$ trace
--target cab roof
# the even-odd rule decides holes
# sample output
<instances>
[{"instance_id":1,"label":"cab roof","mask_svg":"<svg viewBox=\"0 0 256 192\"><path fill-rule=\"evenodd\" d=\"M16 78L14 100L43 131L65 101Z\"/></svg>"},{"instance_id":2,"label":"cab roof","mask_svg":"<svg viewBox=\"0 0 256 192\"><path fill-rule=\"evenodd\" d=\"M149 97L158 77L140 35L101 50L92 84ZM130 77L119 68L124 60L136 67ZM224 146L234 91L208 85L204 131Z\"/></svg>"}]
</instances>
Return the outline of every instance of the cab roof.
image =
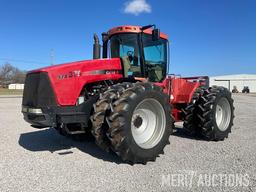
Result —
<instances>
[{"instance_id":1,"label":"cab roof","mask_svg":"<svg viewBox=\"0 0 256 192\"><path fill-rule=\"evenodd\" d=\"M111 29L108 31L108 35L111 36L118 33L138 33L142 32L140 26L136 26L126 25L125 26L121 26L115 27ZM160 33L160 38L168 40L168 36L165 34L161 32ZM148 34L152 34L152 29L147 29L143 31L143 33Z\"/></svg>"}]
</instances>

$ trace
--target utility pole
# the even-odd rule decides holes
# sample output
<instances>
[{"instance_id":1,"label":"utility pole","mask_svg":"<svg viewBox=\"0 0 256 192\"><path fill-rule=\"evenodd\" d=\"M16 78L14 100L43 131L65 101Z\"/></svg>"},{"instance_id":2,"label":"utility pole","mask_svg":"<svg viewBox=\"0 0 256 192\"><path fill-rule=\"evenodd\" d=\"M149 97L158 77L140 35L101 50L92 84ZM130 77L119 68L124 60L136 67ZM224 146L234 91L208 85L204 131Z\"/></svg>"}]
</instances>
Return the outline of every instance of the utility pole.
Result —
<instances>
[{"instance_id":1,"label":"utility pole","mask_svg":"<svg viewBox=\"0 0 256 192\"><path fill-rule=\"evenodd\" d=\"M50 54L51 61L51 65L54 65L54 50L52 48Z\"/></svg>"}]
</instances>

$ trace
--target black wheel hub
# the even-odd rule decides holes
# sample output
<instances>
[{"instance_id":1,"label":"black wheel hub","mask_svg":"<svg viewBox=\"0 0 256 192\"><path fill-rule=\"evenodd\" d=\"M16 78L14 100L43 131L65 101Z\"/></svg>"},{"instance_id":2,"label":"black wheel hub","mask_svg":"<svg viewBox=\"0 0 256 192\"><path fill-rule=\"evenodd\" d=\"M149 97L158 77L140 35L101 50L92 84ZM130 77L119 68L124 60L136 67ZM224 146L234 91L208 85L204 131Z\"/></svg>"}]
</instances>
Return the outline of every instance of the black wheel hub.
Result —
<instances>
[{"instance_id":1,"label":"black wheel hub","mask_svg":"<svg viewBox=\"0 0 256 192\"><path fill-rule=\"evenodd\" d=\"M136 128L138 128L142 125L143 119L139 116L137 116L133 123Z\"/></svg>"}]
</instances>

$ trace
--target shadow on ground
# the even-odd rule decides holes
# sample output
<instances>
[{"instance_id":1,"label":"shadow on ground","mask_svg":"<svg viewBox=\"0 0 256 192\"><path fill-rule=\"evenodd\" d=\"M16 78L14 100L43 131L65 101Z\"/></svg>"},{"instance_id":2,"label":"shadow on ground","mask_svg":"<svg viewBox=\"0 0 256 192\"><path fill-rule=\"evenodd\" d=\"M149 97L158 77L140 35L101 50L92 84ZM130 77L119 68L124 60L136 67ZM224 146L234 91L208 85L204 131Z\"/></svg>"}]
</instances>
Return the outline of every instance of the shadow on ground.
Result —
<instances>
[{"instance_id":1,"label":"shadow on ground","mask_svg":"<svg viewBox=\"0 0 256 192\"><path fill-rule=\"evenodd\" d=\"M177 126L176 125L173 131L173 134L171 135L175 136L188 139L199 140L205 140L202 138L203 137L190 135L184 131L183 127Z\"/></svg>"},{"instance_id":2,"label":"shadow on ground","mask_svg":"<svg viewBox=\"0 0 256 192\"><path fill-rule=\"evenodd\" d=\"M112 153L108 153L104 151L97 146L92 139L88 139L83 141L75 141L75 140L68 137L62 136L55 130L53 129L42 129L42 130L26 133L22 133L20 136L19 141L19 145L26 149L30 151L36 152L37 151L45 151L56 152L60 155L64 155L68 154L73 153L71 149L73 148L77 148L82 151L92 156L105 161L113 162L117 164L125 163L120 160L116 154ZM63 151L59 152L57 152L61 150L67 150L63 152Z\"/></svg>"},{"instance_id":3,"label":"shadow on ground","mask_svg":"<svg viewBox=\"0 0 256 192\"><path fill-rule=\"evenodd\" d=\"M77 141L69 137L62 136L54 129L40 129L42 130L26 133L21 133L19 140L19 145L28 150L33 152L40 151L45 151L56 152L60 155L65 155L73 153L71 149L73 148L77 148L82 151L96 158L111 162L118 164L124 163L116 154L112 153L108 153L99 148L94 142L91 138L84 139L83 141ZM182 128L176 126L173 133L174 136L190 139L202 140L199 138L187 135Z\"/></svg>"}]
</instances>

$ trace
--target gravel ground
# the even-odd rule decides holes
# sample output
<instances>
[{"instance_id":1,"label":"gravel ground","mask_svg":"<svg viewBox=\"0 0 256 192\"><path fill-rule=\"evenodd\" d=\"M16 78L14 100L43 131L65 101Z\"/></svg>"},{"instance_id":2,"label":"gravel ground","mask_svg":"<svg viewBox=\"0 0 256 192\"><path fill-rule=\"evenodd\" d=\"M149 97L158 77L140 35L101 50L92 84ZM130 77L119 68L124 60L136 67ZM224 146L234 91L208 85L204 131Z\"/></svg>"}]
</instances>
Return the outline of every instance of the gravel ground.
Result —
<instances>
[{"instance_id":1,"label":"gravel ground","mask_svg":"<svg viewBox=\"0 0 256 192\"><path fill-rule=\"evenodd\" d=\"M0 128L1 132L0 137L0 191L120 191L256 191L256 101L255 97L240 95L234 95L236 111L236 116L233 129L228 139L222 142L209 142L198 139L187 137L180 128L170 137L170 144L165 149L165 155L161 155L155 162L151 162L146 165L137 165L131 166L120 161L115 155L106 153L102 151L91 141L80 142L58 135L54 129L44 129L38 130L31 127L24 121L20 112L21 98L13 97L12 98L0 97ZM243 179L242 184L237 186L231 183L222 184L218 179L220 174L224 175L224 178L231 178L234 174ZM218 174L217 182L207 185L207 177L211 178Z\"/></svg>"}]
</instances>

